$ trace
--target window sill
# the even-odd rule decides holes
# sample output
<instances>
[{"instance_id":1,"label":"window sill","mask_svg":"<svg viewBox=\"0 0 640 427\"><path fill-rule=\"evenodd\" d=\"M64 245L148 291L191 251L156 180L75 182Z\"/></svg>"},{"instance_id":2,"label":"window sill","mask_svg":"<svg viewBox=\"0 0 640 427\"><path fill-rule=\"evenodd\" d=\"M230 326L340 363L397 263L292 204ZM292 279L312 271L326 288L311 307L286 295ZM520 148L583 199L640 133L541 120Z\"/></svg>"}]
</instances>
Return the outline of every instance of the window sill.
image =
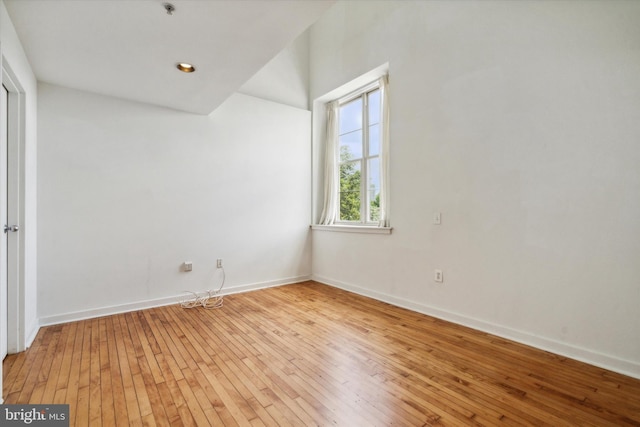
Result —
<instances>
[{"instance_id":1,"label":"window sill","mask_svg":"<svg viewBox=\"0 0 640 427\"><path fill-rule=\"evenodd\" d=\"M391 227L363 226L365 225L343 225L340 224L336 225L312 225L310 226L312 230L326 231L337 232L358 233L373 234L391 234L393 228Z\"/></svg>"}]
</instances>

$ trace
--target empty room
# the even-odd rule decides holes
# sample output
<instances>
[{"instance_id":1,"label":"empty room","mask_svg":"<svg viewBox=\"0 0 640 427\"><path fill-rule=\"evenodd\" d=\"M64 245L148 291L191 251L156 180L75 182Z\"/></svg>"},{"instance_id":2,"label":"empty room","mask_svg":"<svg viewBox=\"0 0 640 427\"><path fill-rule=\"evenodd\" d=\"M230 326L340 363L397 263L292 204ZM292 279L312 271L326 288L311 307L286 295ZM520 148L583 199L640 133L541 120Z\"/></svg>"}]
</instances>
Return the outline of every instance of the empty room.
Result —
<instances>
[{"instance_id":1,"label":"empty room","mask_svg":"<svg viewBox=\"0 0 640 427\"><path fill-rule=\"evenodd\" d=\"M0 0L0 47L3 85L0 130L0 351L0 425L135 426L312 426L545 425L640 426L640 2L628 0L556 0Z\"/></svg>"}]
</instances>

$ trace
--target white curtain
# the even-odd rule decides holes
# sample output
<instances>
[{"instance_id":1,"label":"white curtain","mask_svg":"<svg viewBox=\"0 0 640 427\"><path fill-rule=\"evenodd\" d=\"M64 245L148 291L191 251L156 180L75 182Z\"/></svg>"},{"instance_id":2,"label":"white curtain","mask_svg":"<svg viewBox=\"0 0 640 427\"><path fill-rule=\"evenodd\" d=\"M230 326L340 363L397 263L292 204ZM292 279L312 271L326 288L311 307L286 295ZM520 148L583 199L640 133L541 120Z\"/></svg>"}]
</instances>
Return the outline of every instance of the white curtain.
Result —
<instances>
[{"instance_id":1,"label":"white curtain","mask_svg":"<svg viewBox=\"0 0 640 427\"><path fill-rule=\"evenodd\" d=\"M389 214L389 208L390 204L389 195L389 122L389 89L388 74L380 78L379 82L381 94L381 104L382 114L381 121L382 125L381 142L381 152L380 156L381 160L380 211L379 227L390 227Z\"/></svg>"},{"instance_id":2,"label":"white curtain","mask_svg":"<svg viewBox=\"0 0 640 427\"><path fill-rule=\"evenodd\" d=\"M319 224L328 225L334 224L338 217L339 207L339 175L338 170L339 166L338 151L338 110L339 106L338 101L333 101L327 104L326 152L325 157L324 184L324 205Z\"/></svg>"}]
</instances>

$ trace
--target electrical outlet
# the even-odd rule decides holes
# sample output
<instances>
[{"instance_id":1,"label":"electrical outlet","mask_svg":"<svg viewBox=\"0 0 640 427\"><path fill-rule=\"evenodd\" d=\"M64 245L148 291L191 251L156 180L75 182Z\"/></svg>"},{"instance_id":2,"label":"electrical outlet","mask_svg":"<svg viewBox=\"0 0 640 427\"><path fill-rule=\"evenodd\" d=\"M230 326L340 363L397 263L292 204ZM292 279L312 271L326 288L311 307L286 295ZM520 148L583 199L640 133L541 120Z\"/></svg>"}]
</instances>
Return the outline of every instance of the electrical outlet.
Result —
<instances>
[{"instance_id":1,"label":"electrical outlet","mask_svg":"<svg viewBox=\"0 0 640 427\"><path fill-rule=\"evenodd\" d=\"M217 259L217 268L222 268L222 259Z\"/></svg>"},{"instance_id":2,"label":"electrical outlet","mask_svg":"<svg viewBox=\"0 0 640 427\"><path fill-rule=\"evenodd\" d=\"M434 271L434 281L437 282L443 282L443 274L442 270L437 269L435 270Z\"/></svg>"},{"instance_id":3,"label":"electrical outlet","mask_svg":"<svg viewBox=\"0 0 640 427\"><path fill-rule=\"evenodd\" d=\"M193 263L189 261L185 261L183 264L183 270L184 272L188 272L192 271L193 267Z\"/></svg>"}]
</instances>

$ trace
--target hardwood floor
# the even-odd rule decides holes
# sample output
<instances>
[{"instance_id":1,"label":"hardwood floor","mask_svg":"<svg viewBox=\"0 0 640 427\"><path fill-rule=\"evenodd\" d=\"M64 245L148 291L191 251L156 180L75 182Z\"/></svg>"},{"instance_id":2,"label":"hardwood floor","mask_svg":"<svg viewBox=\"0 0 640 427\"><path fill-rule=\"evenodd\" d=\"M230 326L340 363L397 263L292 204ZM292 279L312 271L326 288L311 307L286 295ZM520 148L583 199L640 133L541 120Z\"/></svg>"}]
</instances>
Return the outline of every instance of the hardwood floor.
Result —
<instances>
[{"instance_id":1,"label":"hardwood floor","mask_svg":"<svg viewBox=\"0 0 640 427\"><path fill-rule=\"evenodd\" d=\"M216 310L183 309L176 305L42 328L29 351L7 357L4 362L4 394L6 403L70 403L71 425L90 426L164 425L233 426L334 425L338 426L507 425L549 425L640 426L640 381L618 374L317 283L309 282L224 297L224 307Z\"/></svg>"}]
</instances>

